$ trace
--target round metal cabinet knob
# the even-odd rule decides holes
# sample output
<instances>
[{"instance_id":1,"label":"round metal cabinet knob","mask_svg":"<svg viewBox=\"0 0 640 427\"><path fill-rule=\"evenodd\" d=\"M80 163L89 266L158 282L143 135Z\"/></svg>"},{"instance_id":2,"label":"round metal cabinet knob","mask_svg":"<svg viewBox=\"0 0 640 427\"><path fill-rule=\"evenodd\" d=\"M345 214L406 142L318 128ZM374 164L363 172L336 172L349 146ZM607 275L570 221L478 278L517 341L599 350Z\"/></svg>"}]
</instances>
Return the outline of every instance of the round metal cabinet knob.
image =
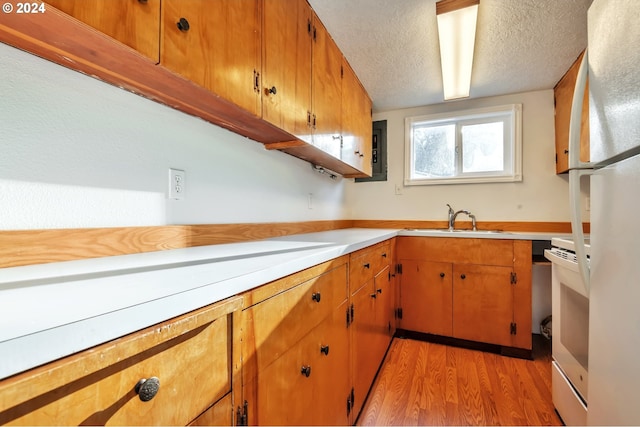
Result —
<instances>
[{"instance_id":1,"label":"round metal cabinet knob","mask_svg":"<svg viewBox=\"0 0 640 427\"><path fill-rule=\"evenodd\" d=\"M153 399L158 392L160 387L160 380L156 377L152 377L147 379L142 379L136 384L135 391L139 396L140 400L145 402Z\"/></svg>"},{"instance_id":2,"label":"round metal cabinet knob","mask_svg":"<svg viewBox=\"0 0 640 427\"><path fill-rule=\"evenodd\" d=\"M465 280L463 279L466 279L466 275L465 274L461 274L460 278L461 276L461 279Z\"/></svg>"},{"instance_id":3,"label":"round metal cabinet knob","mask_svg":"<svg viewBox=\"0 0 640 427\"><path fill-rule=\"evenodd\" d=\"M328 355L329 353L329 346L327 345L321 345L320 352L325 355Z\"/></svg>"},{"instance_id":4,"label":"round metal cabinet knob","mask_svg":"<svg viewBox=\"0 0 640 427\"><path fill-rule=\"evenodd\" d=\"M445 273L443 272L441 272L440 275L441 278L444 278L445 277Z\"/></svg>"},{"instance_id":5,"label":"round metal cabinet knob","mask_svg":"<svg viewBox=\"0 0 640 427\"><path fill-rule=\"evenodd\" d=\"M186 32L187 31L190 29L190 25L187 19L183 18L180 18L176 25L180 31Z\"/></svg>"},{"instance_id":6,"label":"round metal cabinet knob","mask_svg":"<svg viewBox=\"0 0 640 427\"><path fill-rule=\"evenodd\" d=\"M274 95L278 94L277 93L277 88L274 86L272 86L269 90L268 88L268 92Z\"/></svg>"},{"instance_id":7,"label":"round metal cabinet knob","mask_svg":"<svg viewBox=\"0 0 640 427\"><path fill-rule=\"evenodd\" d=\"M317 302L319 303L321 299L321 296L320 292L317 292L312 294L312 300Z\"/></svg>"}]
</instances>

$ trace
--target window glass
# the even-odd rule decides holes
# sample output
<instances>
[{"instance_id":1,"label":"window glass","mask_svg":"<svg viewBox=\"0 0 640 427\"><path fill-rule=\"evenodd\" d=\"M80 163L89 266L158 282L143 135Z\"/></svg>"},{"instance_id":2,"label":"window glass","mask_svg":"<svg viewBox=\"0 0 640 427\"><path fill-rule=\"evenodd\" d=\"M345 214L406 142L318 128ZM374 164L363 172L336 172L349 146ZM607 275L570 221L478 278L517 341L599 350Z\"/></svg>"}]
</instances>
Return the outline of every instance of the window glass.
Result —
<instances>
[{"instance_id":1,"label":"window glass","mask_svg":"<svg viewBox=\"0 0 640 427\"><path fill-rule=\"evenodd\" d=\"M482 182L513 182L522 180L521 167L521 104L512 105L426 116L405 118L405 185L425 185Z\"/></svg>"}]
</instances>

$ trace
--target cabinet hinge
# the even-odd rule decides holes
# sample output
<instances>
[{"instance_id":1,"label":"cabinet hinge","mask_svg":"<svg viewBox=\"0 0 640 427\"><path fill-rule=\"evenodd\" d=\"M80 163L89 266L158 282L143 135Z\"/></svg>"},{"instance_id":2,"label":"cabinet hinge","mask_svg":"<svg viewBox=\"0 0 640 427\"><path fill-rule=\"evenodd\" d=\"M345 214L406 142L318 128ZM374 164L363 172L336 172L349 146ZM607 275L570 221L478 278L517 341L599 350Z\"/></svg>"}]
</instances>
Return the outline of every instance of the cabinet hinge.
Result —
<instances>
[{"instance_id":1,"label":"cabinet hinge","mask_svg":"<svg viewBox=\"0 0 640 427\"><path fill-rule=\"evenodd\" d=\"M354 314L354 306L352 303L350 307L349 305L346 310L346 326L348 329L353 322Z\"/></svg>"},{"instance_id":2,"label":"cabinet hinge","mask_svg":"<svg viewBox=\"0 0 640 427\"><path fill-rule=\"evenodd\" d=\"M308 33L311 35L312 26L311 21L312 20L308 19Z\"/></svg>"},{"instance_id":3,"label":"cabinet hinge","mask_svg":"<svg viewBox=\"0 0 640 427\"><path fill-rule=\"evenodd\" d=\"M248 403L245 399L242 409L239 405L237 409L236 420L236 425L241 426L247 426L248 424Z\"/></svg>"},{"instance_id":4,"label":"cabinet hinge","mask_svg":"<svg viewBox=\"0 0 640 427\"><path fill-rule=\"evenodd\" d=\"M402 308L398 308L395 310L395 314L396 318L401 319L403 318L403 310Z\"/></svg>"},{"instance_id":5,"label":"cabinet hinge","mask_svg":"<svg viewBox=\"0 0 640 427\"><path fill-rule=\"evenodd\" d=\"M555 157L555 162L557 165L558 161L558 156L556 152Z\"/></svg>"},{"instance_id":6,"label":"cabinet hinge","mask_svg":"<svg viewBox=\"0 0 640 427\"><path fill-rule=\"evenodd\" d=\"M510 334L513 335L517 335L517 324L513 322L510 325Z\"/></svg>"},{"instance_id":7,"label":"cabinet hinge","mask_svg":"<svg viewBox=\"0 0 640 427\"><path fill-rule=\"evenodd\" d=\"M510 283L515 285L517 282L517 274L515 272L511 272L511 281Z\"/></svg>"},{"instance_id":8,"label":"cabinet hinge","mask_svg":"<svg viewBox=\"0 0 640 427\"><path fill-rule=\"evenodd\" d=\"M354 407L354 399L355 401L354 389L352 388L347 398L347 416L349 416L351 412Z\"/></svg>"}]
</instances>

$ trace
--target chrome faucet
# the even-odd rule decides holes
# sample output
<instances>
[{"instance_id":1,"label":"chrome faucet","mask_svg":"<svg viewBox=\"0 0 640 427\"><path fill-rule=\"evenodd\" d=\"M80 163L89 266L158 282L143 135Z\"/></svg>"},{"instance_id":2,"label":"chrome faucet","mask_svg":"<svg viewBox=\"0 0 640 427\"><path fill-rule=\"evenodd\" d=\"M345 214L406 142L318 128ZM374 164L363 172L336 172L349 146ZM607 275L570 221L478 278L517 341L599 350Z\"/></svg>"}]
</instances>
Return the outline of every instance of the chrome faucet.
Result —
<instances>
[{"instance_id":1,"label":"chrome faucet","mask_svg":"<svg viewBox=\"0 0 640 427\"><path fill-rule=\"evenodd\" d=\"M455 221L459 213L463 213L467 215L472 221L472 227L473 231L477 231L476 224L476 218L469 210L464 210L454 211L452 207L447 203L448 209L448 231L454 231L455 227Z\"/></svg>"}]
</instances>

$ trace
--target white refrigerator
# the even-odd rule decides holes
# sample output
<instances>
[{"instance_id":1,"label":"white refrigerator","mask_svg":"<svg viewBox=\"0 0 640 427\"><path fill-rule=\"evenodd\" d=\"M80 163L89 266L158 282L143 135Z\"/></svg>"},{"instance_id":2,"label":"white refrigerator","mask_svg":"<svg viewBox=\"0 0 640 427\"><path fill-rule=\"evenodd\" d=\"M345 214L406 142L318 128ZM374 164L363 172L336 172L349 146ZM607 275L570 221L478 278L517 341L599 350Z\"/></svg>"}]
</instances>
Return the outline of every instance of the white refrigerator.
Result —
<instances>
[{"instance_id":1,"label":"white refrigerator","mask_svg":"<svg viewBox=\"0 0 640 427\"><path fill-rule=\"evenodd\" d=\"M581 262L583 279L589 288L588 425L640 425L640 19L640 0L594 0L588 12L588 37L587 64L578 80L583 80L588 75L589 88L590 164L579 164L575 150L570 179L571 196L574 214L574 240L579 242L581 231L579 213L580 200L579 179L581 175L590 175L591 221L591 247L590 268L586 262ZM570 139L575 140L580 137L570 130Z\"/></svg>"}]
</instances>

